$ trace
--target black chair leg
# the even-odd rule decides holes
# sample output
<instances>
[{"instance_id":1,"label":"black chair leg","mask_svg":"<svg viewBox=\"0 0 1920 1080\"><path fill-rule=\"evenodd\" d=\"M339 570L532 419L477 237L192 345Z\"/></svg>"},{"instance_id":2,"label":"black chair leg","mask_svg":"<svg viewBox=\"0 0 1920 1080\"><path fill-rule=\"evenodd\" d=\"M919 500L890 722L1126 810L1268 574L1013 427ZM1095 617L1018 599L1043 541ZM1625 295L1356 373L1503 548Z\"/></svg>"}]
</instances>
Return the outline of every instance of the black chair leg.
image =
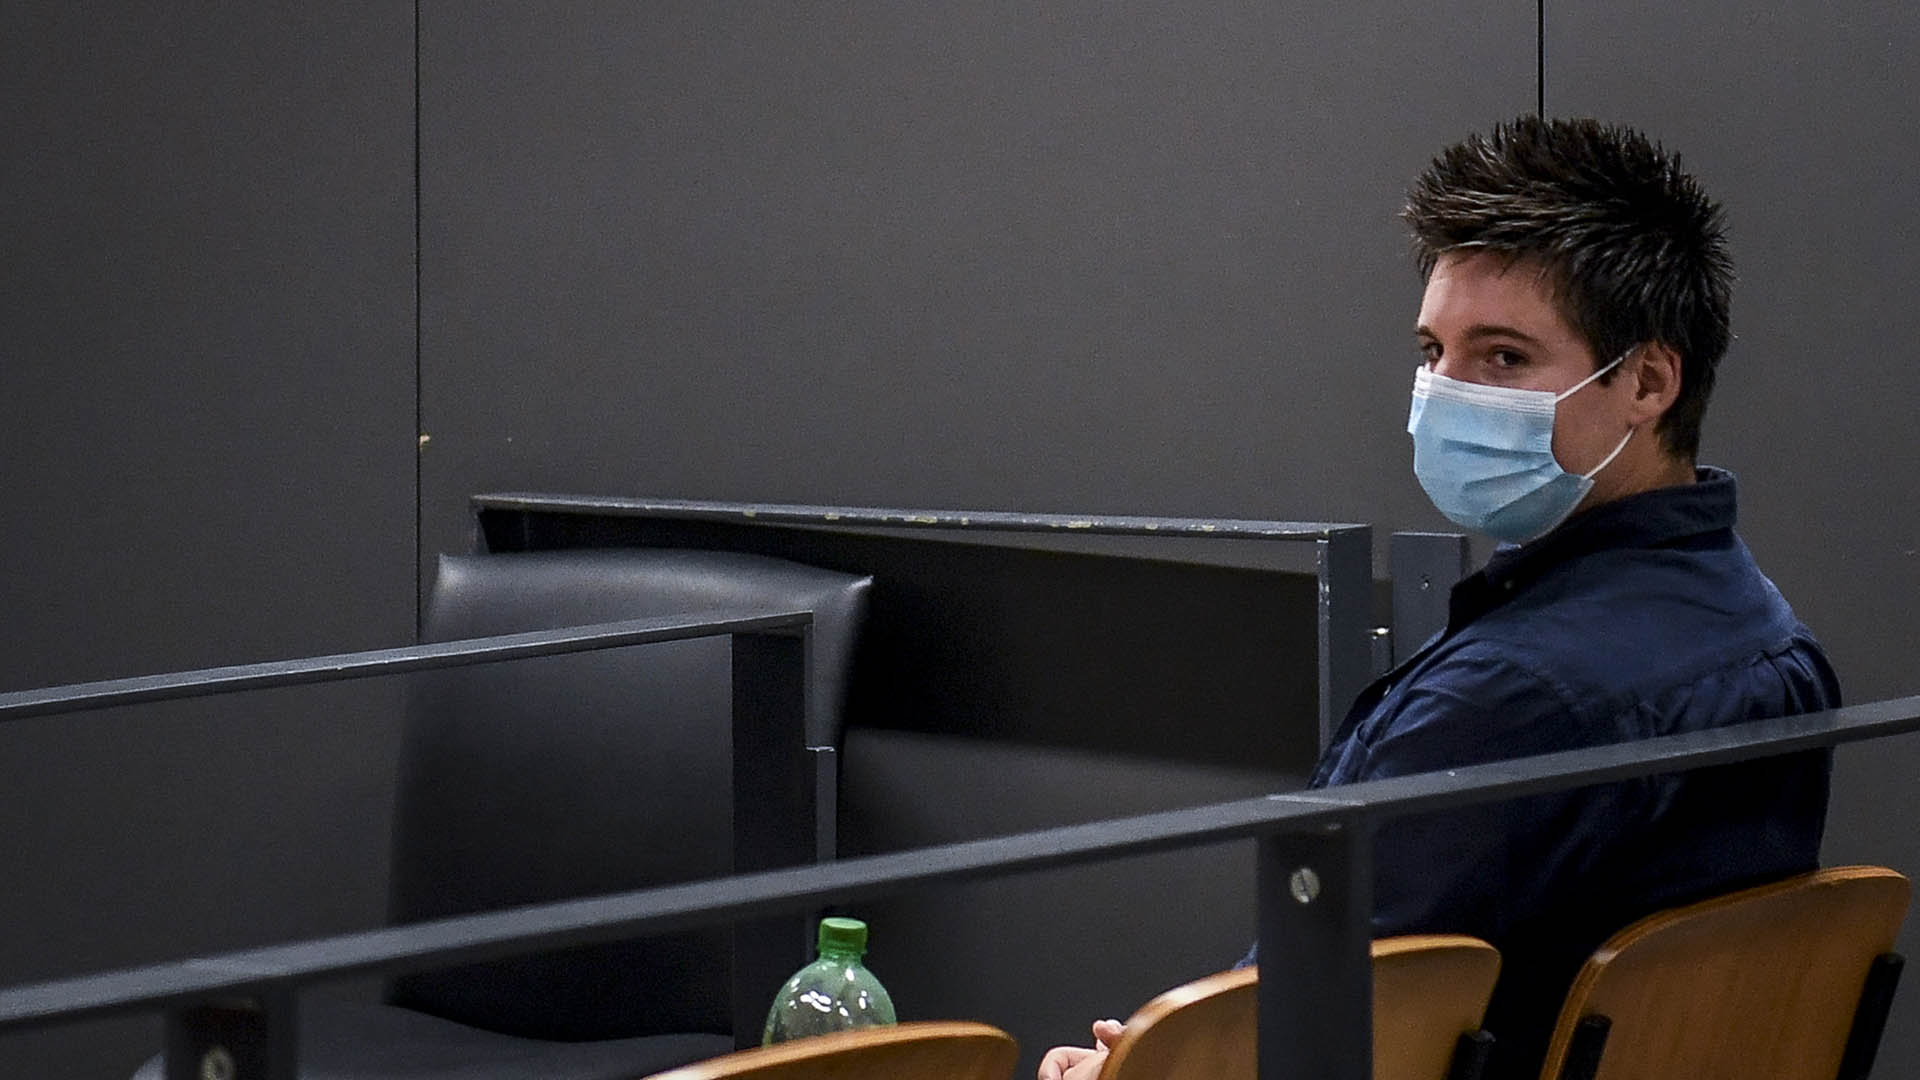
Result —
<instances>
[{"instance_id":1,"label":"black chair leg","mask_svg":"<svg viewBox=\"0 0 1920 1080\"><path fill-rule=\"evenodd\" d=\"M1567 1053L1557 1080L1592 1080L1597 1075L1610 1031L1611 1021L1607 1016L1595 1014L1586 1017L1579 1021L1571 1038Z\"/></svg>"},{"instance_id":2,"label":"black chair leg","mask_svg":"<svg viewBox=\"0 0 1920 1080\"><path fill-rule=\"evenodd\" d=\"M1446 1080L1480 1080L1484 1073L1495 1040L1491 1034L1482 1029L1461 1034L1457 1042Z\"/></svg>"},{"instance_id":3,"label":"black chair leg","mask_svg":"<svg viewBox=\"0 0 1920 1080\"><path fill-rule=\"evenodd\" d=\"M1899 954L1889 952L1876 957L1869 969L1849 1034L1836 1080L1866 1080L1874 1062L1892 1002L1904 964L1904 958Z\"/></svg>"}]
</instances>

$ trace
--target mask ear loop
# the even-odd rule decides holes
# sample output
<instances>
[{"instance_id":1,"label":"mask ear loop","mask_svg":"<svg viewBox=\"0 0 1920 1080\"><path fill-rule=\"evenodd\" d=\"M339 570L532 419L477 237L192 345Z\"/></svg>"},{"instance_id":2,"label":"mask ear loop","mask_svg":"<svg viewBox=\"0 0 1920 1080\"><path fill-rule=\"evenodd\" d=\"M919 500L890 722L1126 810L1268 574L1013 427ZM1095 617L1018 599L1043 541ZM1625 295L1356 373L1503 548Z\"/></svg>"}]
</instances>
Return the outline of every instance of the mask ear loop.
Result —
<instances>
[{"instance_id":1,"label":"mask ear loop","mask_svg":"<svg viewBox=\"0 0 1920 1080\"><path fill-rule=\"evenodd\" d=\"M1629 348L1613 361L1556 397L1556 404L1619 365L1634 352L1637 346ZM1611 463L1624 449L1636 430L1630 427L1626 434L1611 452L1596 466L1590 472L1581 475L1583 480L1590 480Z\"/></svg>"},{"instance_id":2,"label":"mask ear loop","mask_svg":"<svg viewBox=\"0 0 1920 1080\"><path fill-rule=\"evenodd\" d=\"M1636 430L1631 427L1618 445L1592 470L1582 475L1582 479L1590 480L1614 460L1624 449Z\"/></svg>"},{"instance_id":3,"label":"mask ear loop","mask_svg":"<svg viewBox=\"0 0 1920 1080\"><path fill-rule=\"evenodd\" d=\"M1636 345L1627 349L1613 361L1607 365L1598 369L1578 383L1557 395L1554 399L1556 403L1564 400L1620 365L1629 356L1633 353L1638 346Z\"/></svg>"}]
</instances>

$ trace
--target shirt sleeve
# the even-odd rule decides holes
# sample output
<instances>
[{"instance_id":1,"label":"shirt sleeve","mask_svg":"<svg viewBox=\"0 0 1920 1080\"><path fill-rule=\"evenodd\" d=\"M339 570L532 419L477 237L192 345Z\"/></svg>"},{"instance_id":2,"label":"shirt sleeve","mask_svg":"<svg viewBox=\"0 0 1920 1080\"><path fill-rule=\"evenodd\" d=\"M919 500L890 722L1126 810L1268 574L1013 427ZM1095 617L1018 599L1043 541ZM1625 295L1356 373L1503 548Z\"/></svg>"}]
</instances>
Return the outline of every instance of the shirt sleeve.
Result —
<instances>
[{"instance_id":1,"label":"shirt sleeve","mask_svg":"<svg viewBox=\"0 0 1920 1080\"><path fill-rule=\"evenodd\" d=\"M1593 736L1582 721L1573 694L1539 675L1484 649L1459 654L1417 676L1417 683L1393 698L1390 709L1367 726L1343 782L1383 779L1492 762L1569 748Z\"/></svg>"},{"instance_id":2,"label":"shirt sleeve","mask_svg":"<svg viewBox=\"0 0 1920 1080\"><path fill-rule=\"evenodd\" d=\"M1568 815L1562 799L1547 796L1468 807L1384 823L1375 839L1375 933L1380 936L1420 932L1456 932L1497 939L1504 934L1516 905L1531 902L1523 893L1530 864L1539 856L1529 838L1554 830ZM1463 654L1421 674L1418 684L1391 698L1391 711L1369 724L1336 770L1336 782L1360 782L1456 768L1566 748L1579 742L1579 722L1566 696L1543 679L1496 656Z\"/></svg>"}]
</instances>

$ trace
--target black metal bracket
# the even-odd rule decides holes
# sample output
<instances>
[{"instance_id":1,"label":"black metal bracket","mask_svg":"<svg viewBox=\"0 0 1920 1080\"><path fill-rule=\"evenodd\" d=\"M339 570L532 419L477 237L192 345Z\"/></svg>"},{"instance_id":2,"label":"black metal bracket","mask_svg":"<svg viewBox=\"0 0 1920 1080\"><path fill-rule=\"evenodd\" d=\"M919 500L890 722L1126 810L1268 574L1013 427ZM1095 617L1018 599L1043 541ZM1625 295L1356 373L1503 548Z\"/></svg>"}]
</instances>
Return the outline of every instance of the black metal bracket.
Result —
<instances>
[{"instance_id":1,"label":"black metal bracket","mask_svg":"<svg viewBox=\"0 0 1920 1080\"><path fill-rule=\"evenodd\" d=\"M1593 1014L1582 1018L1575 1027L1557 1080L1593 1080L1598 1072L1610 1032L1611 1019L1605 1015Z\"/></svg>"},{"instance_id":2,"label":"black metal bracket","mask_svg":"<svg viewBox=\"0 0 1920 1080\"><path fill-rule=\"evenodd\" d=\"M1871 1071L1904 966L1904 958L1900 953L1888 952L1876 957L1869 968L1842 1057L1836 1080L1866 1080Z\"/></svg>"},{"instance_id":3,"label":"black metal bracket","mask_svg":"<svg viewBox=\"0 0 1920 1080\"><path fill-rule=\"evenodd\" d=\"M1479 1080L1484 1074L1495 1043L1495 1037L1483 1029L1463 1033L1456 1042L1448 1073L1448 1080Z\"/></svg>"},{"instance_id":4,"label":"black metal bracket","mask_svg":"<svg viewBox=\"0 0 1920 1080\"><path fill-rule=\"evenodd\" d=\"M171 1011L167 1017L165 1043L165 1080L297 1080L297 1013L293 993L275 993L263 998L227 999Z\"/></svg>"}]
</instances>

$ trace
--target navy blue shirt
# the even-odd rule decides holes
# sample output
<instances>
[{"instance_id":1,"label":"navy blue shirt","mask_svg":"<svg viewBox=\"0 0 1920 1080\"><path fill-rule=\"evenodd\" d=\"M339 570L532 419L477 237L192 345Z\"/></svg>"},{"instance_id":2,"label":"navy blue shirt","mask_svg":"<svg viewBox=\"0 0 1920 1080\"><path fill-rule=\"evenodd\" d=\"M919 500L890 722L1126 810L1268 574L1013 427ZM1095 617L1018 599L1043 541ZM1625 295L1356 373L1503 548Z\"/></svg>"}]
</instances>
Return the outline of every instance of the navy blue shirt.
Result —
<instances>
[{"instance_id":1,"label":"navy blue shirt","mask_svg":"<svg viewBox=\"0 0 1920 1080\"><path fill-rule=\"evenodd\" d=\"M1838 681L1820 648L1735 534L1735 479L1722 470L1700 469L1695 484L1653 490L1593 508L1529 545L1505 547L1451 592L1449 625L1408 660L1362 693L1319 762L1312 787L1358 782L1715 727L1839 706ZM1583 959L1610 933L1660 908L1814 868L1827 804L1830 754L1816 750L1783 758L1611 784L1391 823L1376 837L1376 935L1452 931L1484 937L1503 950L1503 975L1485 1025L1497 1038L1496 1076L1536 1076L1560 1001Z\"/></svg>"}]
</instances>

